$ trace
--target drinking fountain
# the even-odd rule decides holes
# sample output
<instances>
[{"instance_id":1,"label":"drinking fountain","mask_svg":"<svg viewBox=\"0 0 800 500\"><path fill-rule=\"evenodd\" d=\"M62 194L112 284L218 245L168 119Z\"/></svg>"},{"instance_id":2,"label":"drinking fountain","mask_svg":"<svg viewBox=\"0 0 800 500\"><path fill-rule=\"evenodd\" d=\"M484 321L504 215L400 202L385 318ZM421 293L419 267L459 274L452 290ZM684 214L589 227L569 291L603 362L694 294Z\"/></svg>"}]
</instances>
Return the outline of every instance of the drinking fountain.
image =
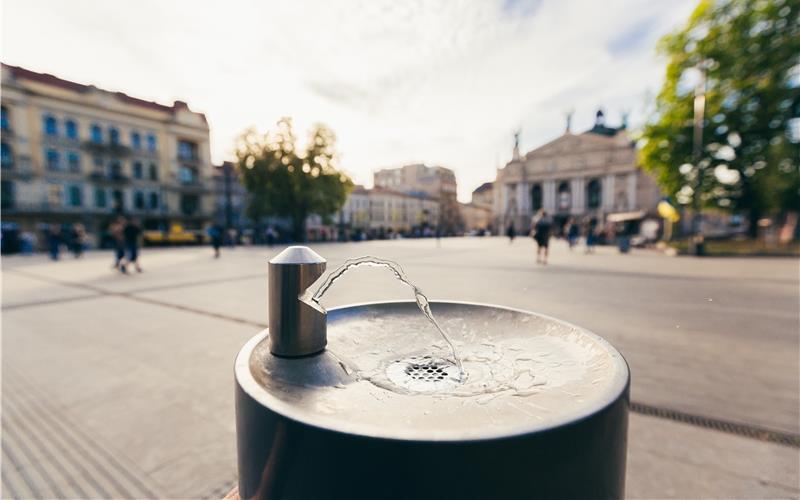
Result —
<instances>
[{"instance_id":1,"label":"drinking fountain","mask_svg":"<svg viewBox=\"0 0 800 500\"><path fill-rule=\"evenodd\" d=\"M326 260L307 247L289 247L269 261L269 327L244 344L235 361L237 443L240 498L622 498L624 494L630 370L621 354L604 339L582 328L548 316L500 306L435 300L428 304L442 330L442 337L424 312L428 300L365 303L325 310L308 292L325 272Z\"/></svg>"}]
</instances>

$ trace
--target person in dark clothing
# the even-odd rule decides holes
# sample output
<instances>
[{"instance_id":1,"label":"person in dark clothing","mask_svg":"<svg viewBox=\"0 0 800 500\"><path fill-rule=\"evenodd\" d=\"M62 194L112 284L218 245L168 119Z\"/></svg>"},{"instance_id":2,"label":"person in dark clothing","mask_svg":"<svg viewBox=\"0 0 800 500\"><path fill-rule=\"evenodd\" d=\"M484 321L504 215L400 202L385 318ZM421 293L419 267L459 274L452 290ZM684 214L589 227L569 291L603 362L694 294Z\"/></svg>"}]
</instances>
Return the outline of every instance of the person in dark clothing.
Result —
<instances>
[{"instance_id":1,"label":"person in dark clothing","mask_svg":"<svg viewBox=\"0 0 800 500\"><path fill-rule=\"evenodd\" d=\"M549 242L552 225L546 211L542 210L538 219L535 225L535 229L534 238L537 244L537 262L546 265L549 251Z\"/></svg>"},{"instance_id":2,"label":"person in dark clothing","mask_svg":"<svg viewBox=\"0 0 800 500\"><path fill-rule=\"evenodd\" d=\"M211 243L214 250L214 257L219 259L220 253L220 249L222 245L223 235L223 230L220 226L215 224L210 227L208 231L208 234L211 240Z\"/></svg>"},{"instance_id":3,"label":"person in dark clothing","mask_svg":"<svg viewBox=\"0 0 800 500\"><path fill-rule=\"evenodd\" d=\"M124 218L119 217L108 226L108 232L113 244L115 259L111 269L119 270L124 272L123 263L125 252L124 230L125 226Z\"/></svg>"},{"instance_id":4,"label":"person in dark clothing","mask_svg":"<svg viewBox=\"0 0 800 500\"><path fill-rule=\"evenodd\" d=\"M514 224L513 223L509 225L506 233L509 239L509 244L513 243L513 241L516 235Z\"/></svg>"},{"instance_id":5,"label":"person in dark clothing","mask_svg":"<svg viewBox=\"0 0 800 500\"><path fill-rule=\"evenodd\" d=\"M59 259L60 250L60 246L62 241L61 229L59 225L55 224L51 224L48 228L46 236L47 236L47 241L50 258L55 261Z\"/></svg>"},{"instance_id":6,"label":"person in dark clothing","mask_svg":"<svg viewBox=\"0 0 800 500\"><path fill-rule=\"evenodd\" d=\"M125 247L127 251L127 258L128 264L133 264L137 272L143 272L138 262L139 244L139 238L142 232L138 220L134 219L129 219L125 225L123 232L124 236ZM120 268L123 273L126 272L126 264L121 264Z\"/></svg>"},{"instance_id":7,"label":"person in dark clothing","mask_svg":"<svg viewBox=\"0 0 800 500\"><path fill-rule=\"evenodd\" d=\"M567 230L566 232L570 251L576 245L580 234L580 229L578 225L574 219L570 217L568 224Z\"/></svg>"}]
</instances>

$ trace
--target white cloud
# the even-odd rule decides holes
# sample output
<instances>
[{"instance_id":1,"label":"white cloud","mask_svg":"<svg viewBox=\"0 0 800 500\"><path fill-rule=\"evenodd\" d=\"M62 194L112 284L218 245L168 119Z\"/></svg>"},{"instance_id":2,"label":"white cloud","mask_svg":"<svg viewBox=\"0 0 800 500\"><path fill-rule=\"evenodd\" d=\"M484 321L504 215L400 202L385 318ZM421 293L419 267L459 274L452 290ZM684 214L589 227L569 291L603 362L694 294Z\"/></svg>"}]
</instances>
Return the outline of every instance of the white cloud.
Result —
<instances>
[{"instance_id":1,"label":"white cloud","mask_svg":"<svg viewBox=\"0 0 800 500\"><path fill-rule=\"evenodd\" d=\"M294 116L299 136L314 121L327 122L338 134L343 167L359 182L369 183L373 169L419 160L456 169L462 200L481 182L493 179L495 166L509 159L514 128L522 127L522 149L530 149L557 136L563 131L565 110L575 109L574 129L590 127L596 107L603 105L613 123L623 110L631 112L631 123L641 122L645 93L658 91L664 64L654 56L654 41L686 20L695 0L653 2L645 0L587 1L328 1L266 2L243 0L221 2L201 1L6 0L3 4L2 58L5 62L167 103L179 98L207 114L212 127L212 154L217 161L231 157L234 137L248 125L270 128L281 115Z\"/></svg>"}]
</instances>

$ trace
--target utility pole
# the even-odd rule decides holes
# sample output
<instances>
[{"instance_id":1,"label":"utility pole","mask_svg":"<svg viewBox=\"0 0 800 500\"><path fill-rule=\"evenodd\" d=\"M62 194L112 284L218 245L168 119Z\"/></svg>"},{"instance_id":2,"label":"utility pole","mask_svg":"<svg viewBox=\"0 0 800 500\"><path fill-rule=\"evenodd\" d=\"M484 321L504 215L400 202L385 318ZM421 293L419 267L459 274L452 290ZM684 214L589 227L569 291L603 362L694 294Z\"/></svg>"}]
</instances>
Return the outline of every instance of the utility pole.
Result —
<instances>
[{"instance_id":1,"label":"utility pole","mask_svg":"<svg viewBox=\"0 0 800 500\"><path fill-rule=\"evenodd\" d=\"M706 62L701 62L697 67L699 74L699 80L695 88L694 99L693 142L693 159L695 170L695 186L692 198L692 211L693 209L691 247L694 255L702 255L703 251L702 218L702 205L701 194L704 170L700 165L702 156L706 85Z\"/></svg>"},{"instance_id":2,"label":"utility pole","mask_svg":"<svg viewBox=\"0 0 800 500\"><path fill-rule=\"evenodd\" d=\"M232 187L233 167L232 163L225 161L222 166L224 179L225 214L226 235L232 228L233 213L232 196Z\"/></svg>"}]
</instances>

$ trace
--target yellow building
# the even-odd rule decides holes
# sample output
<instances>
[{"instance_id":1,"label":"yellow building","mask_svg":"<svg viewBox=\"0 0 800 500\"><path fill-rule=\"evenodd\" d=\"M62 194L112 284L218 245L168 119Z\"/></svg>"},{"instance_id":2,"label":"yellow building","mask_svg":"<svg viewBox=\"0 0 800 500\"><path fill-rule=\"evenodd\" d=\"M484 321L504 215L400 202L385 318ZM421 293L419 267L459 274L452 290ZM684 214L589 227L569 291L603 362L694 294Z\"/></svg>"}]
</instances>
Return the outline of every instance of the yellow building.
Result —
<instances>
[{"instance_id":1,"label":"yellow building","mask_svg":"<svg viewBox=\"0 0 800 500\"><path fill-rule=\"evenodd\" d=\"M2 220L5 231L30 231L37 234L46 224L83 224L97 245L107 240L106 227L119 214L139 219L145 229L165 229L179 225L186 229L202 230L213 214L214 202L209 190L212 175L208 124L203 114L191 111L185 102L176 101L170 106L144 100L16 67L2 64Z\"/></svg>"}]
</instances>

